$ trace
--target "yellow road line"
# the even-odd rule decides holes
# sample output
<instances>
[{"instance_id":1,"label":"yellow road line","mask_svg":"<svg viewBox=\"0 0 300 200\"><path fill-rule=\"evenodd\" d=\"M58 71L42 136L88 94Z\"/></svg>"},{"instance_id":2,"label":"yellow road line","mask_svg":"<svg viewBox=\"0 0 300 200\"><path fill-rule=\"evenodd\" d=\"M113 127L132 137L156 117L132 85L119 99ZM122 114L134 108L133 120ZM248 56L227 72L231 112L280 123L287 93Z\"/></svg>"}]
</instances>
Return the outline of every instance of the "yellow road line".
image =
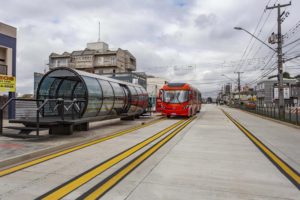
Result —
<instances>
[{"instance_id":1,"label":"yellow road line","mask_svg":"<svg viewBox=\"0 0 300 200\"><path fill-rule=\"evenodd\" d=\"M176 123L175 123L159 132L143 141L107 160L88 170L84 172L76 177L61 185L48 192L37 199L45 199L43 200L50 199L48 200L56 199L60 199L97 176L106 170L123 160L131 155L149 144L162 136L178 126L185 122L187 120L182 120Z\"/></svg>"},{"instance_id":2,"label":"yellow road line","mask_svg":"<svg viewBox=\"0 0 300 200\"><path fill-rule=\"evenodd\" d=\"M285 174L290 181L294 183L297 188L300 189L300 178L299 173L285 162L278 156L273 152L257 138L249 131L233 118L225 111L222 108L223 113L243 132L265 155Z\"/></svg>"},{"instance_id":3,"label":"yellow road line","mask_svg":"<svg viewBox=\"0 0 300 200\"><path fill-rule=\"evenodd\" d=\"M10 174L15 172L32 166L46 161L63 155L67 154L86 147L103 142L104 141L120 136L134 131L151 125L161 121L165 119L158 119L146 124L137 126L126 130L114 133L113 135L98 139L89 142L73 147L57 152L53 153L49 155L38 158L34 160L23 163L0 171L0 177Z\"/></svg>"},{"instance_id":4,"label":"yellow road line","mask_svg":"<svg viewBox=\"0 0 300 200\"><path fill-rule=\"evenodd\" d=\"M190 123L196 118L194 117L189 120L182 125L178 128L173 131L154 145L148 149L131 161L125 165L106 179L95 186L78 198L79 199L92 200L100 198L102 196L113 187L120 181L137 167L154 153L161 147L169 141Z\"/></svg>"}]
</instances>

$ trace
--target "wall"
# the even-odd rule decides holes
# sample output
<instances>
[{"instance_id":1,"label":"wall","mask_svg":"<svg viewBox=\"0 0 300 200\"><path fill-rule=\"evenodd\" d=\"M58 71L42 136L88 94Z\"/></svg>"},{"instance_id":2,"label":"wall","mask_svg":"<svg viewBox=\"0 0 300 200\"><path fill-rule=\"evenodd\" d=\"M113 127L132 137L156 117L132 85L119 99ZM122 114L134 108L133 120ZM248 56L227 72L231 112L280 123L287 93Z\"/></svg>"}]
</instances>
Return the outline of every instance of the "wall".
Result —
<instances>
[{"instance_id":1,"label":"wall","mask_svg":"<svg viewBox=\"0 0 300 200\"><path fill-rule=\"evenodd\" d=\"M7 74L10 75L17 77L16 76L16 33L17 35L16 28L15 28L11 26L4 24L0 22L0 46L6 48L6 61L5 61L7 65ZM8 111L9 118L14 118L15 114L15 108L13 104L9 106ZM11 92L9 92L8 96L10 97L8 98L13 98L15 97L15 93Z\"/></svg>"}]
</instances>

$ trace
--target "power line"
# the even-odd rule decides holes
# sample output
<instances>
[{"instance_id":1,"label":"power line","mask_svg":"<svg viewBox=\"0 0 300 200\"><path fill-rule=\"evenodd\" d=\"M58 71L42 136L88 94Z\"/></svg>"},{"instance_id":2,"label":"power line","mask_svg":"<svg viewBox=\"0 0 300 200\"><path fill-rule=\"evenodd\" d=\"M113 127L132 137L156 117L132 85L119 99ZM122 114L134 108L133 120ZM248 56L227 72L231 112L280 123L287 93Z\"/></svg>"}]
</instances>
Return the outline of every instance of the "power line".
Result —
<instances>
[{"instance_id":1,"label":"power line","mask_svg":"<svg viewBox=\"0 0 300 200\"><path fill-rule=\"evenodd\" d=\"M253 40L252 46L251 46L249 51L248 51L246 55L246 51L247 51L249 46L251 43L253 38L256 33L256 31L257 31L263 16L266 12L266 9L264 9L261 17L258 24L257 25L254 32L253 33L251 38L243 54L242 58L244 58L244 55L247 59L254 46L256 40ZM272 13L272 9L268 14L263 23L263 24L260 29L257 35L257 38L262 32L263 28L264 28L266 23L269 18L271 13ZM244 66L244 62L243 62L239 64L239 70ZM271 0L269 0L267 4L267 6L268 6ZM279 0L277 0L273 3L275 3ZM238 65L236 68L237 69Z\"/></svg>"},{"instance_id":2,"label":"power line","mask_svg":"<svg viewBox=\"0 0 300 200\"><path fill-rule=\"evenodd\" d=\"M283 46L284 47L286 47L299 41L300 41L300 38L297 39Z\"/></svg>"},{"instance_id":3,"label":"power line","mask_svg":"<svg viewBox=\"0 0 300 200\"><path fill-rule=\"evenodd\" d=\"M255 29L253 33L253 35L257 33L256 32L262 20L262 19L266 12L266 9L264 9L260 17ZM247 45L244 51L243 52L241 59L242 61L244 57L245 56L248 49L253 39L253 37L251 37L248 44ZM239 63L236 67L235 70L239 69L237 68L241 69L240 68L243 63ZM271 0L269 0L267 4L268 6Z\"/></svg>"}]
</instances>

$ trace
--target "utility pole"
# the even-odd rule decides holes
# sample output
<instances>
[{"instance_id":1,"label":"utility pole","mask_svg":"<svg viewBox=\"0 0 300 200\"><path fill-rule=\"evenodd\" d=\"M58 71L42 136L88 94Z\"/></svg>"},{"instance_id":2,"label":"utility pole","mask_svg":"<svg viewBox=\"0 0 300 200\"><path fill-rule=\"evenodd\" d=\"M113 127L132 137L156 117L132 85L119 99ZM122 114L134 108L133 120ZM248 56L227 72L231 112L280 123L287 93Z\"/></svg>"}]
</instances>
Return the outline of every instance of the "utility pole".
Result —
<instances>
[{"instance_id":1,"label":"utility pole","mask_svg":"<svg viewBox=\"0 0 300 200\"><path fill-rule=\"evenodd\" d=\"M240 78L240 74L245 73L243 72L237 71L239 72L233 72L237 74L238 74L238 85L239 99L239 106L241 102L240 92L241 90Z\"/></svg>"},{"instance_id":2,"label":"utility pole","mask_svg":"<svg viewBox=\"0 0 300 200\"><path fill-rule=\"evenodd\" d=\"M281 30L282 16L284 15L284 11L282 14L280 9L283 7L286 7L291 5L291 1L289 4L285 4L281 5L279 4L269 7L267 5L266 9L273 9L277 8L278 14L277 18L278 28L277 42L278 46L277 48L278 66L278 97L279 101L278 106L279 112L279 116L281 116L283 115L284 107L284 102L283 83L283 64L282 45L282 37Z\"/></svg>"}]
</instances>

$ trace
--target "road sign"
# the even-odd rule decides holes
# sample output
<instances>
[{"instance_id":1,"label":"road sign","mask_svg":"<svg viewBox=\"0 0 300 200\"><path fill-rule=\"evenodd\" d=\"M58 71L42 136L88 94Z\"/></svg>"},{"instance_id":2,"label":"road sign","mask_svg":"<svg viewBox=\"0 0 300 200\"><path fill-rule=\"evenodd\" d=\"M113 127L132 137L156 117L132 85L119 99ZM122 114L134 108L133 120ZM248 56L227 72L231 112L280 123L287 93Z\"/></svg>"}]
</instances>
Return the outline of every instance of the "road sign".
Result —
<instances>
[{"instance_id":1,"label":"road sign","mask_svg":"<svg viewBox=\"0 0 300 200\"><path fill-rule=\"evenodd\" d=\"M16 86L16 84L15 77L11 76L4 75L0 75L0 92L15 92Z\"/></svg>"}]
</instances>

